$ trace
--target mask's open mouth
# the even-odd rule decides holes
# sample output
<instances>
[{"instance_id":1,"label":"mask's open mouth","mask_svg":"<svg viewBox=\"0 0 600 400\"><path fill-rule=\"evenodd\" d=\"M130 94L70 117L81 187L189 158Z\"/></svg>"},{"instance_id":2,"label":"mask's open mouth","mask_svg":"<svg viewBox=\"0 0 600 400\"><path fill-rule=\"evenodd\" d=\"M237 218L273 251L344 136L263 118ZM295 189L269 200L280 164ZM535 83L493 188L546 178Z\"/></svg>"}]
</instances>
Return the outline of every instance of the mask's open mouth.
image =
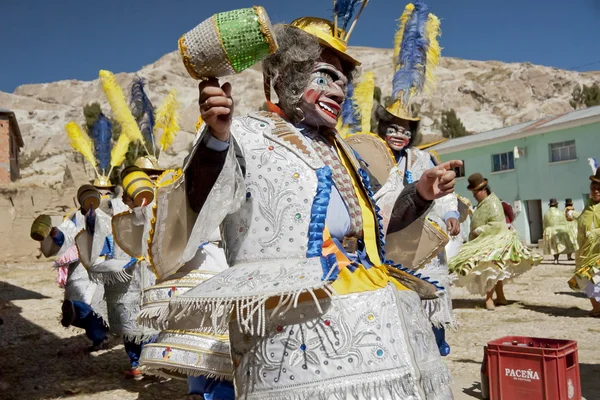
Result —
<instances>
[{"instance_id":1,"label":"mask's open mouth","mask_svg":"<svg viewBox=\"0 0 600 400\"><path fill-rule=\"evenodd\" d=\"M320 101L317 104L322 111L327 115L336 120L341 110L340 106L334 107L332 103L328 104L324 103L326 102Z\"/></svg>"}]
</instances>

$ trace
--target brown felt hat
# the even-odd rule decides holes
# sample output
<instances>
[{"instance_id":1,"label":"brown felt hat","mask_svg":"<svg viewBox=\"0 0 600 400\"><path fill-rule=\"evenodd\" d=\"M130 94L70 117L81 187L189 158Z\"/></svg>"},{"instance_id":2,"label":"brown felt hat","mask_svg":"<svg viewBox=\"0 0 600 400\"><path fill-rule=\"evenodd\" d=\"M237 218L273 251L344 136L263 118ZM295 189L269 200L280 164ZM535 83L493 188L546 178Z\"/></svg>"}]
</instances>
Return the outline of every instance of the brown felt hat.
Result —
<instances>
[{"instance_id":1,"label":"brown felt hat","mask_svg":"<svg viewBox=\"0 0 600 400\"><path fill-rule=\"evenodd\" d=\"M600 168L598 168L598 169L595 174L595 175L590 176L590 180L597 183L600 183Z\"/></svg>"},{"instance_id":2,"label":"brown felt hat","mask_svg":"<svg viewBox=\"0 0 600 400\"><path fill-rule=\"evenodd\" d=\"M478 173L473 173L475 174L471 174L468 178L468 180L469 186L468 184L467 189L473 192L483 189L484 187L488 185L488 180L483 177L482 174Z\"/></svg>"},{"instance_id":3,"label":"brown felt hat","mask_svg":"<svg viewBox=\"0 0 600 400\"><path fill-rule=\"evenodd\" d=\"M572 207L574 204L572 199L571 198L567 198L565 201L565 206L568 207Z\"/></svg>"},{"instance_id":4,"label":"brown felt hat","mask_svg":"<svg viewBox=\"0 0 600 400\"><path fill-rule=\"evenodd\" d=\"M557 206L558 204L558 202L556 198L551 198L549 201L549 205L552 206Z\"/></svg>"}]
</instances>

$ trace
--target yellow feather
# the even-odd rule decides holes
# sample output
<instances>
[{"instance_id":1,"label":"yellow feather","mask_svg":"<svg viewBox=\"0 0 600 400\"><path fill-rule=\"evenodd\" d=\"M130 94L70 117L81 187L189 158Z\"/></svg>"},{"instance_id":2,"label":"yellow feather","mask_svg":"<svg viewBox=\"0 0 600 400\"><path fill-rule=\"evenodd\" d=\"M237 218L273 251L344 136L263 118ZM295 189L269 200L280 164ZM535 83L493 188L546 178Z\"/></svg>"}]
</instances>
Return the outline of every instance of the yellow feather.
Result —
<instances>
[{"instance_id":1,"label":"yellow feather","mask_svg":"<svg viewBox=\"0 0 600 400\"><path fill-rule=\"evenodd\" d=\"M97 163L94 153L94 148L93 143L91 139L86 132L81 129L77 123L70 121L65 127L67 135L70 140L70 143L73 148L84 156L92 166L96 167Z\"/></svg>"},{"instance_id":2,"label":"yellow feather","mask_svg":"<svg viewBox=\"0 0 600 400\"><path fill-rule=\"evenodd\" d=\"M111 152L111 167L117 168L124 162L129 147L130 141L127 135L121 133L117 142L114 146Z\"/></svg>"},{"instance_id":3,"label":"yellow feather","mask_svg":"<svg viewBox=\"0 0 600 400\"><path fill-rule=\"evenodd\" d=\"M337 121L336 126L336 130L340 136L344 139L350 134L348 125L344 125L342 122L342 118L339 118Z\"/></svg>"},{"instance_id":4,"label":"yellow feather","mask_svg":"<svg viewBox=\"0 0 600 400\"><path fill-rule=\"evenodd\" d=\"M160 144L162 151L165 151L173 142L180 129L179 122L179 103L176 97L176 91L172 90L164 100L156 112L156 122L154 128L155 137L157 136L158 130L162 130L162 135L160 139Z\"/></svg>"},{"instance_id":5,"label":"yellow feather","mask_svg":"<svg viewBox=\"0 0 600 400\"><path fill-rule=\"evenodd\" d=\"M429 14L425 29L425 34L429 42L429 46L426 57L427 60L426 64L426 68L425 91L430 94L435 90L436 82L435 70L439 64L441 53L441 48L438 41L438 36L440 36L440 21L438 17L433 14Z\"/></svg>"},{"instance_id":6,"label":"yellow feather","mask_svg":"<svg viewBox=\"0 0 600 400\"><path fill-rule=\"evenodd\" d=\"M135 142L139 141L144 143L143 137L135 119L132 115L122 89L117 82L113 74L110 71L102 70L99 73L100 82L113 112L113 117L120 123L122 130L122 134L126 134L130 142Z\"/></svg>"},{"instance_id":7,"label":"yellow feather","mask_svg":"<svg viewBox=\"0 0 600 400\"><path fill-rule=\"evenodd\" d=\"M414 5L410 2L405 8L405 9L399 20L399 26L397 31L396 31L394 43L394 49L393 58L394 70L398 69L397 61L400 53L400 49L406 24L408 20L412 14L414 10Z\"/></svg>"},{"instance_id":8,"label":"yellow feather","mask_svg":"<svg viewBox=\"0 0 600 400\"><path fill-rule=\"evenodd\" d=\"M358 108L361 120L361 132L366 133L370 132L371 128L371 118L373 106L373 99L375 88L375 76L372 71L368 71L363 76L360 82L355 86L354 93L354 100Z\"/></svg>"}]
</instances>

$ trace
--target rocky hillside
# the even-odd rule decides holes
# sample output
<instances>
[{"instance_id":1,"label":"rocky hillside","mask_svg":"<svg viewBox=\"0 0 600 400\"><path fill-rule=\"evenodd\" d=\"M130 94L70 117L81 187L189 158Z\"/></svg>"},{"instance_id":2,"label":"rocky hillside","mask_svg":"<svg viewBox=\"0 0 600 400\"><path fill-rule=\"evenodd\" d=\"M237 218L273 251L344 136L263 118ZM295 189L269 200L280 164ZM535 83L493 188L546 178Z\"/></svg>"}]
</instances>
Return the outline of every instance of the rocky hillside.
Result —
<instances>
[{"instance_id":1,"label":"rocky hillside","mask_svg":"<svg viewBox=\"0 0 600 400\"><path fill-rule=\"evenodd\" d=\"M438 88L432 98L424 100L421 109L423 119L423 134L439 133L437 122L443 109L454 108L469 131L480 132L571 110L569 101L575 85L600 83L600 72L580 73L523 63L485 62L443 58L437 73L439 79ZM106 112L109 108L98 81L84 81L71 80L42 84L22 85L12 94L0 92L0 107L15 111L23 134L25 145L22 155L22 184L33 185L56 186L72 182L74 176L80 177L88 172L80 158L76 156L67 143L64 126L70 119L83 123L82 105L99 100ZM182 106L182 130L170 152L162 155L160 161L165 167L179 165L190 146L198 113L197 100L197 83L187 75L177 53L172 52L136 73L147 80L150 99L157 105L172 88L177 89ZM263 104L262 75L258 67L230 78L236 101L236 115L257 109ZM352 53L363 62L362 71L373 70L377 76L377 85L382 88L383 96L389 95L391 90L391 49L351 48ZM125 89L131 81L135 73L119 73L116 78Z\"/></svg>"}]
</instances>

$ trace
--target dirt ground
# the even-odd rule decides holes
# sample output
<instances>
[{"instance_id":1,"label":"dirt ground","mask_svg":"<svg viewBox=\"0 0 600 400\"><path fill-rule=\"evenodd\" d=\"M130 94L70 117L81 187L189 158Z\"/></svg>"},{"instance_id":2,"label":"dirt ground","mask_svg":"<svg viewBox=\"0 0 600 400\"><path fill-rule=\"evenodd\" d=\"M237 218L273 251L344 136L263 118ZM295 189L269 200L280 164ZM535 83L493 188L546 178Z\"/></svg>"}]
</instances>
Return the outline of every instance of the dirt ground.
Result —
<instances>
[{"instance_id":1,"label":"dirt ground","mask_svg":"<svg viewBox=\"0 0 600 400\"><path fill-rule=\"evenodd\" d=\"M111 349L96 356L88 355L85 350L89 343L80 330L66 330L58 323L62 293L55 283L55 275L49 263L32 264L12 264L0 266L0 316L3 320L0 330L0 399L7 399L141 399L145 400L182 398L185 394L186 386L183 382L146 379L138 382L124 380L122 373L127 367L128 361L122 345L115 344ZM507 297L512 300L510 305L491 312L482 309L482 300L461 289L453 290L454 307L461 326L457 331L447 333L452 350L451 355L446 358L454 378L453 389L456 400L480 399L479 374L484 344L491 340L508 335L514 335L573 339L578 341L583 396L588 400L600 400L600 355L597 344L600 332L600 320L585 317L590 305L585 297L570 290L566 282L573 268L572 262L555 266L548 261L518 279L506 287Z\"/></svg>"}]
</instances>

